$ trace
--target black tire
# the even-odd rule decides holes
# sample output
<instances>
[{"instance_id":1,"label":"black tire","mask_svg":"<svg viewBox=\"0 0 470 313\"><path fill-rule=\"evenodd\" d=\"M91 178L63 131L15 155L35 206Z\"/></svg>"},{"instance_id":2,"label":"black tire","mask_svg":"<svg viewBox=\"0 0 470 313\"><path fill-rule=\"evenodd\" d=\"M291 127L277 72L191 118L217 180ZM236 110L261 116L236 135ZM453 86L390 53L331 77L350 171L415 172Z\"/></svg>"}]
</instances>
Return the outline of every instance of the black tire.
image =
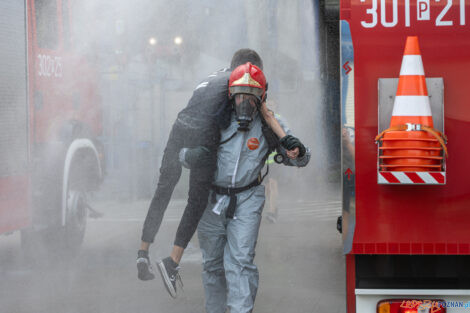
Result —
<instances>
[{"instance_id":1,"label":"black tire","mask_svg":"<svg viewBox=\"0 0 470 313\"><path fill-rule=\"evenodd\" d=\"M81 190L68 189L67 196L67 204L65 225L62 230L62 237L61 243L64 249L70 249L72 253L79 251L83 242L87 224L88 209L87 208L87 196L85 192Z\"/></svg>"},{"instance_id":2,"label":"black tire","mask_svg":"<svg viewBox=\"0 0 470 313\"><path fill-rule=\"evenodd\" d=\"M22 231L21 240L23 251L25 261L29 264L40 265L58 261L62 261L67 263L73 258L77 256L81 248L86 230L88 213L88 200L89 192L87 188L90 179L79 162L72 164L69 177L65 187L60 179L57 183L56 187L51 189L53 196L48 196L58 201L51 201L50 204L54 207L47 215L46 221L54 221L49 225L39 230L30 229ZM62 225L62 220L60 219L62 207L62 188L67 188L66 195L65 225Z\"/></svg>"},{"instance_id":3,"label":"black tire","mask_svg":"<svg viewBox=\"0 0 470 313\"><path fill-rule=\"evenodd\" d=\"M65 225L56 230L54 235L55 239L55 244L52 244L51 247L59 250L55 255L71 256L73 257L77 255L81 248L86 230L88 214L88 198L87 185L88 179L85 175L79 163L73 163L71 169L69 179L67 184L65 217Z\"/></svg>"}]
</instances>

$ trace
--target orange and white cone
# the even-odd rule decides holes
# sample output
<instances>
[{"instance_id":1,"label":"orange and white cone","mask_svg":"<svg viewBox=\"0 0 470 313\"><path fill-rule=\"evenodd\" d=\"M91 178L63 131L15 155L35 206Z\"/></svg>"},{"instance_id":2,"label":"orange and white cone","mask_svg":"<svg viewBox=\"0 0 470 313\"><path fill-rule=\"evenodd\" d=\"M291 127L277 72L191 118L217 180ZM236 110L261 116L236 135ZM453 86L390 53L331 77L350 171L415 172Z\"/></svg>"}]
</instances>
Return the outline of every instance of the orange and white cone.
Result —
<instances>
[{"instance_id":1,"label":"orange and white cone","mask_svg":"<svg viewBox=\"0 0 470 313\"><path fill-rule=\"evenodd\" d=\"M417 36L408 36L406 42L404 54L401 67L399 80L390 126L403 125L407 123L424 125L429 127L433 127L432 116L421 55Z\"/></svg>"},{"instance_id":2,"label":"orange and white cone","mask_svg":"<svg viewBox=\"0 0 470 313\"><path fill-rule=\"evenodd\" d=\"M380 171L442 171L442 149L439 140L422 128L428 128L432 133L433 122L421 55L417 36L407 37L400 73L399 81L389 130L383 134L380 161Z\"/></svg>"}]
</instances>

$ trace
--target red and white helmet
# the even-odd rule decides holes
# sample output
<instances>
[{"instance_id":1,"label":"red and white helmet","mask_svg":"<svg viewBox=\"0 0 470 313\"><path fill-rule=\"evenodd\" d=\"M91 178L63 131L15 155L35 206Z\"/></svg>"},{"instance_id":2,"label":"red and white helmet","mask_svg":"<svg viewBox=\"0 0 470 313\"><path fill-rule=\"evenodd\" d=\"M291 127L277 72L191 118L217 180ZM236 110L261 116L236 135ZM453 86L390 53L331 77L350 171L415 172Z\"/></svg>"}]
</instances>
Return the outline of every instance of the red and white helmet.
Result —
<instances>
[{"instance_id":1,"label":"red and white helmet","mask_svg":"<svg viewBox=\"0 0 470 313\"><path fill-rule=\"evenodd\" d=\"M230 76L229 83L229 96L233 98L233 95L242 93L245 94L251 94L257 97L261 100L264 98L266 91L266 79L261 69L255 65L248 62L244 64L239 66L233 70Z\"/></svg>"}]
</instances>

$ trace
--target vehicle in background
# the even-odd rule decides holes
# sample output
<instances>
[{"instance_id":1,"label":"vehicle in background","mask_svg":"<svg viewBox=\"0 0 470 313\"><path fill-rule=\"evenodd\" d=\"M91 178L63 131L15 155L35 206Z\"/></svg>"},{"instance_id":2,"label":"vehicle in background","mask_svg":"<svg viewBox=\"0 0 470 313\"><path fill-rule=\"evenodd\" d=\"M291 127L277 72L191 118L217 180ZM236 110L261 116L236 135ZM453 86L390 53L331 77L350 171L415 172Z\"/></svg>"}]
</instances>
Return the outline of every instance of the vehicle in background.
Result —
<instances>
[{"instance_id":1,"label":"vehicle in background","mask_svg":"<svg viewBox=\"0 0 470 313\"><path fill-rule=\"evenodd\" d=\"M468 179L470 164L467 159L470 151L465 138L470 132L470 109L466 92L470 62L470 26L467 16L470 4L464 1L439 1L419 0L415 1L341 0L340 5L342 120L343 207L342 228L346 259L347 313L452 312L466 312L470 302L470 228L467 223L470 218L470 191ZM438 173L415 171L383 171L379 158L380 154L374 139L377 134L389 127L391 108L395 95L407 36L418 36L435 126L448 135L449 156L443 170ZM412 55L412 60L418 60L417 56Z\"/></svg>"},{"instance_id":2,"label":"vehicle in background","mask_svg":"<svg viewBox=\"0 0 470 313\"><path fill-rule=\"evenodd\" d=\"M97 189L103 178L102 146L97 139L101 133L101 106L98 91L98 75L87 56L79 49L80 42L74 42L70 22L75 2L71 0L29 0L23 1L7 0L0 3L0 102L0 234L9 233L18 230L22 230L22 242L28 249L36 245L39 238L47 243L47 247L58 249L78 249L83 239L89 207L88 194Z\"/></svg>"}]
</instances>

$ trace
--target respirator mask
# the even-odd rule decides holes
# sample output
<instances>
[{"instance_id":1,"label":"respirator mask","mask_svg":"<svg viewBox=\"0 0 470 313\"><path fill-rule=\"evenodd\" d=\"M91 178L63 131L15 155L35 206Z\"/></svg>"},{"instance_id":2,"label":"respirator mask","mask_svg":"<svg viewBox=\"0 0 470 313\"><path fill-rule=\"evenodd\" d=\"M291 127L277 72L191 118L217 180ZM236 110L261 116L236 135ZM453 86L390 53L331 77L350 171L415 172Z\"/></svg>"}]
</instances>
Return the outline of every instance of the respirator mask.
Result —
<instances>
[{"instance_id":1,"label":"respirator mask","mask_svg":"<svg viewBox=\"0 0 470 313\"><path fill-rule=\"evenodd\" d=\"M239 125L238 130L241 131L249 131L249 126L257 112L258 107L261 101L256 97L252 95L246 94L237 94L235 96L234 103L237 121Z\"/></svg>"}]
</instances>

